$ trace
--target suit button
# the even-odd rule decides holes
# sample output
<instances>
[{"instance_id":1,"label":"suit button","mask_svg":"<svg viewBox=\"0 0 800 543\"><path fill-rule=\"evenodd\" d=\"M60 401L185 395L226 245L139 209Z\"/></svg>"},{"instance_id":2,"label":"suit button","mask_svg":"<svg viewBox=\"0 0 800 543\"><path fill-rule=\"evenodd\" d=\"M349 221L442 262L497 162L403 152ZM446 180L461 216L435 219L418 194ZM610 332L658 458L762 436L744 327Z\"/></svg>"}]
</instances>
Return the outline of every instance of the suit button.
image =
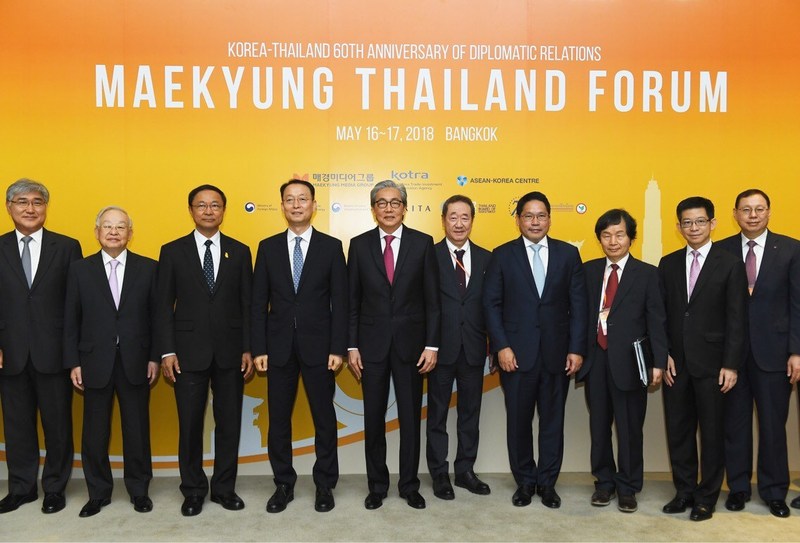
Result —
<instances>
[{"instance_id":1,"label":"suit button","mask_svg":"<svg viewBox=\"0 0 800 543\"><path fill-rule=\"evenodd\" d=\"M687 317L689 317L689 312L687 312L689 311L685 312L684 316Z\"/></svg>"}]
</instances>

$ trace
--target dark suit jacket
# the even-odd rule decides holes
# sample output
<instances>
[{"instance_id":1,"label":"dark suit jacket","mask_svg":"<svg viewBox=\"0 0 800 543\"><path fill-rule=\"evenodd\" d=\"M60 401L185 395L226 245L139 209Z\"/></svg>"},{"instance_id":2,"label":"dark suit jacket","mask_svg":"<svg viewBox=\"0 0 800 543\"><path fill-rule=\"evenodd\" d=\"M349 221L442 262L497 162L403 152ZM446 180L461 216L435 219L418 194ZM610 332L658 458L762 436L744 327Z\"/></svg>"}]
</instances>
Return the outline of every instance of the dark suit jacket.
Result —
<instances>
[{"instance_id":1,"label":"dark suit jacket","mask_svg":"<svg viewBox=\"0 0 800 543\"><path fill-rule=\"evenodd\" d=\"M76 240L44 229L42 237L42 246L39 264L30 291L22 268L20 253L15 230L0 236L0 320L0 348L3 352L3 367L0 371L0 375L16 375L21 372L30 358L36 370L42 373L54 374L64 371L62 354L64 317L64 304L68 269L71 262L82 257L80 243Z\"/></svg>"},{"instance_id":2,"label":"dark suit jacket","mask_svg":"<svg viewBox=\"0 0 800 543\"><path fill-rule=\"evenodd\" d=\"M269 365L283 366L287 363L292 353L293 336L296 330L298 350L303 362L310 365L326 365L329 354L347 355L347 274L342 245L340 240L313 229L297 293L295 293L289 255L286 231L261 241L258 248L253 285L252 322L252 356L269 355Z\"/></svg>"},{"instance_id":3,"label":"dark suit jacket","mask_svg":"<svg viewBox=\"0 0 800 543\"><path fill-rule=\"evenodd\" d=\"M744 359L746 324L747 282L743 261L714 243L702 268L691 297L687 303L686 252L685 247L663 257L658 265L662 294L666 306L669 353L673 357L678 373L687 368L692 378L716 377L722 367L736 371L740 368Z\"/></svg>"},{"instance_id":4,"label":"dark suit jacket","mask_svg":"<svg viewBox=\"0 0 800 543\"><path fill-rule=\"evenodd\" d=\"M378 361L387 359L392 343L404 361L416 364L425 346L438 347L440 334L439 272L431 236L404 226L394 274L394 284L389 283L384 264L378 227L351 239L348 255L349 299L349 328L348 347L358 348L364 361Z\"/></svg>"},{"instance_id":5,"label":"dark suit jacket","mask_svg":"<svg viewBox=\"0 0 800 543\"><path fill-rule=\"evenodd\" d=\"M156 292L156 261L128 251L120 297L119 310L115 307L101 253L94 254L71 265L68 279L65 310L64 339L64 364L66 368L81 367L84 386L91 388L104 388L111 380L116 354L118 337L120 358L126 377L131 384L140 385L147 381L147 365L149 361L160 362L160 357L152 337L154 316L157 303Z\"/></svg>"},{"instance_id":6,"label":"dark suit jacket","mask_svg":"<svg viewBox=\"0 0 800 543\"><path fill-rule=\"evenodd\" d=\"M752 295L748 297L749 319L749 332L747 338L756 363L762 371L785 372L788 358L791 354L800 354L800 242L790 237L768 232L760 269ZM718 242L719 246L729 251L737 258L743 261L741 235L737 234Z\"/></svg>"},{"instance_id":7,"label":"dark suit jacket","mask_svg":"<svg viewBox=\"0 0 800 543\"><path fill-rule=\"evenodd\" d=\"M548 237L549 258L544 290L540 299L532 273L529 253L521 236L494 249L486 274L483 297L492 353L511 346L521 371L528 371L536 364L541 353L548 370L552 373L563 373L568 352L585 356L586 348L587 293L579 250L565 242Z\"/></svg>"},{"instance_id":8,"label":"dark suit jacket","mask_svg":"<svg viewBox=\"0 0 800 543\"><path fill-rule=\"evenodd\" d=\"M613 381L617 388L624 391L631 391L642 387L639 377L637 362L632 344L635 340L644 336L649 337L654 357L654 367L665 370L667 358L666 316L659 286L658 271L656 267L630 256L624 268L616 294L608 315L608 362ZM596 341L602 289L607 261L605 257L586 262L584 267L588 296L587 356L578 374L578 381L583 380L589 373L600 348Z\"/></svg>"},{"instance_id":9,"label":"dark suit jacket","mask_svg":"<svg viewBox=\"0 0 800 543\"><path fill-rule=\"evenodd\" d=\"M435 245L440 275L441 315L441 336L437 364L442 365L450 365L455 363L463 346L467 363L474 366L484 366L487 346L487 336L481 295L483 287L485 272L491 257L490 252L470 241L471 271L466 291L462 297L455 276L454 260L450 253L445 238Z\"/></svg>"},{"instance_id":10,"label":"dark suit jacket","mask_svg":"<svg viewBox=\"0 0 800 543\"><path fill-rule=\"evenodd\" d=\"M163 246L159 257L157 287L159 305L157 323L158 350L162 355L172 352L177 354L182 371L202 371L209 367L213 359L220 368L240 367L243 352L250 352L250 308L252 292L252 260L249 247L223 234L220 240L221 257L214 292L210 293L203 273L193 232L188 235Z\"/></svg>"}]
</instances>

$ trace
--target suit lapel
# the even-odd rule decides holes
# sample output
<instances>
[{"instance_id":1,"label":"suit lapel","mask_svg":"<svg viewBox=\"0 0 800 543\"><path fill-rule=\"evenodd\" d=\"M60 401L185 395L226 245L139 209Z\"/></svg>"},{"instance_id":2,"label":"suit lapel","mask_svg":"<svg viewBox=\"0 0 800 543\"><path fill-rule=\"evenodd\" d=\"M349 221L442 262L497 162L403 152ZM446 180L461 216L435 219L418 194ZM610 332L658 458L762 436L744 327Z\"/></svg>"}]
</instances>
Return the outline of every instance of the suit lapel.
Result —
<instances>
[{"instance_id":1,"label":"suit lapel","mask_svg":"<svg viewBox=\"0 0 800 543\"><path fill-rule=\"evenodd\" d=\"M141 262L138 256L128 251L123 278L124 276L120 294L120 298L119 309L121 309L129 296L129 293L135 290L135 286L140 277L139 268Z\"/></svg>"},{"instance_id":2,"label":"suit lapel","mask_svg":"<svg viewBox=\"0 0 800 543\"><path fill-rule=\"evenodd\" d=\"M219 287L228 275L230 267L230 253L232 250L232 246L228 237L223 234L220 234L220 261L214 287L214 294L218 291Z\"/></svg>"},{"instance_id":3,"label":"suit lapel","mask_svg":"<svg viewBox=\"0 0 800 543\"><path fill-rule=\"evenodd\" d=\"M312 234L309 243L308 249L302 268L297 291L299 293L302 288L307 276L310 272L318 259L318 255L321 251L320 240L321 239L319 235L315 235L315 231L312 230ZM281 256L288 267L288 242L282 245L286 252L287 253ZM293 270L287 268L289 272L289 280L293 287Z\"/></svg>"},{"instance_id":4,"label":"suit lapel","mask_svg":"<svg viewBox=\"0 0 800 543\"><path fill-rule=\"evenodd\" d=\"M43 230L42 239L42 244L39 262L30 290L33 291L42 280L47 273L55 255L55 246L56 242L52 238L47 230Z\"/></svg>"},{"instance_id":5,"label":"suit lapel","mask_svg":"<svg viewBox=\"0 0 800 543\"><path fill-rule=\"evenodd\" d=\"M383 253L381 249L381 242L380 230L376 227L374 231L374 235L370 236L368 242L370 247L369 251L372 255L376 265L380 272L383 276L387 283L389 283L383 259ZM395 268L395 274L397 271L397 265ZM401 240L401 248L403 244Z\"/></svg>"},{"instance_id":6,"label":"suit lapel","mask_svg":"<svg viewBox=\"0 0 800 543\"><path fill-rule=\"evenodd\" d=\"M109 303L112 309L116 310L112 294L111 293L109 279L106 272L101 253L99 252L88 257L90 260L90 272L92 275L92 283L98 285L101 295L106 302ZM126 281L123 281L123 288L126 283Z\"/></svg>"},{"instance_id":7,"label":"suit lapel","mask_svg":"<svg viewBox=\"0 0 800 543\"><path fill-rule=\"evenodd\" d=\"M443 270L445 280L441 283L440 288L451 296L457 298L461 298L461 294L456 283L455 270L452 257L445 240L443 240L435 249L440 270Z\"/></svg>"},{"instance_id":8,"label":"suit lapel","mask_svg":"<svg viewBox=\"0 0 800 543\"><path fill-rule=\"evenodd\" d=\"M639 266L639 262L631 255L628 259L625 269L621 277L615 297L609 313L613 313L614 309L619 305L624 298L631 290L638 277Z\"/></svg>"},{"instance_id":9,"label":"suit lapel","mask_svg":"<svg viewBox=\"0 0 800 543\"><path fill-rule=\"evenodd\" d=\"M284 236L278 241L277 253L276 257L278 261L277 265L286 282L293 291L293 271L289 263L288 234L288 230L284 232ZM309 244L309 254L310 252L311 244ZM301 283L302 281L302 273L301 275ZM304 271L305 269L305 262L304 264Z\"/></svg>"},{"instance_id":10,"label":"suit lapel","mask_svg":"<svg viewBox=\"0 0 800 543\"><path fill-rule=\"evenodd\" d=\"M187 236L183 238L183 249L185 256L184 260L187 264L189 272L192 275L204 292L208 292L208 286L203 271L193 231ZM220 262L220 270L223 269Z\"/></svg>"},{"instance_id":11,"label":"suit lapel","mask_svg":"<svg viewBox=\"0 0 800 543\"><path fill-rule=\"evenodd\" d=\"M407 227L403 227L403 236L400 241L399 253L396 260L394 275L396 278L403 265L410 250L410 246L412 242L412 238Z\"/></svg>"},{"instance_id":12,"label":"suit lapel","mask_svg":"<svg viewBox=\"0 0 800 543\"><path fill-rule=\"evenodd\" d=\"M22 267L16 232L12 231L4 236L1 250L7 261L9 269L13 270L23 285L27 288L28 286Z\"/></svg>"},{"instance_id":13,"label":"suit lapel","mask_svg":"<svg viewBox=\"0 0 800 543\"><path fill-rule=\"evenodd\" d=\"M763 249L762 260L756 279L756 282L753 289L753 293L757 290L759 285L762 281L762 277L766 276L765 282L769 282L769 275L771 270L774 269L774 264L777 259L780 249L779 239L769 232L768 232Z\"/></svg>"},{"instance_id":14,"label":"suit lapel","mask_svg":"<svg viewBox=\"0 0 800 543\"><path fill-rule=\"evenodd\" d=\"M586 271L588 278L588 294L592 309L592 315L596 316L599 310L601 301L601 292L603 288L603 284L605 269L605 259L599 265L590 267Z\"/></svg>"},{"instance_id":15,"label":"suit lapel","mask_svg":"<svg viewBox=\"0 0 800 543\"><path fill-rule=\"evenodd\" d=\"M538 300L539 297L538 291L532 274L531 264L528 256L528 252L522 237L519 237L514 243L512 253L516 259L518 265L522 270L526 278L526 282ZM553 264L553 254L551 251L548 269L545 274L545 289L547 284L547 277L551 272Z\"/></svg>"},{"instance_id":16,"label":"suit lapel","mask_svg":"<svg viewBox=\"0 0 800 543\"><path fill-rule=\"evenodd\" d=\"M710 251L702 267L691 295L689 299L690 304L694 301L698 294L709 280L718 264L719 253L718 255L719 248L715 248L713 243Z\"/></svg>"}]
</instances>

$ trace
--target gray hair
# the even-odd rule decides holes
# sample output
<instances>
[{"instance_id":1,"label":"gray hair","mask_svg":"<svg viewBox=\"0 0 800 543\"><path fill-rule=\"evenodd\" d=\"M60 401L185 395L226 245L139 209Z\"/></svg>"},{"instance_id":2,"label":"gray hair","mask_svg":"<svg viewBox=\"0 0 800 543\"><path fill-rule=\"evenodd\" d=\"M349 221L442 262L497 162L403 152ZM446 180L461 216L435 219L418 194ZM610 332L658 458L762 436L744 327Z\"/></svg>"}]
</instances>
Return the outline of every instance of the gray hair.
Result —
<instances>
[{"instance_id":1,"label":"gray hair","mask_svg":"<svg viewBox=\"0 0 800 543\"><path fill-rule=\"evenodd\" d=\"M95 226L99 227L102 216L106 213L110 211L118 211L126 215L128 221L128 225L129 229L133 229L133 224L132 220L127 212L123 208L116 206L106 206L101 209L98 213L96 217Z\"/></svg>"},{"instance_id":2,"label":"gray hair","mask_svg":"<svg viewBox=\"0 0 800 543\"><path fill-rule=\"evenodd\" d=\"M18 195L34 192L38 192L44 200L46 204L49 203L49 190L42 184L33 180L25 178L21 178L8 187L6 193L6 201L13 201Z\"/></svg>"},{"instance_id":3,"label":"gray hair","mask_svg":"<svg viewBox=\"0 0 800 543\"><path fill-rule=\"evenodd\" d=\"M400 192L403 205L407 207L407 194L406 187L401 183L396 183L391 180L385 180L377 183L370 191L370 205L373 207L376 201L376 196L379 191L386 188L391 188L396 189Z\"/></svg>"}]
</instances>

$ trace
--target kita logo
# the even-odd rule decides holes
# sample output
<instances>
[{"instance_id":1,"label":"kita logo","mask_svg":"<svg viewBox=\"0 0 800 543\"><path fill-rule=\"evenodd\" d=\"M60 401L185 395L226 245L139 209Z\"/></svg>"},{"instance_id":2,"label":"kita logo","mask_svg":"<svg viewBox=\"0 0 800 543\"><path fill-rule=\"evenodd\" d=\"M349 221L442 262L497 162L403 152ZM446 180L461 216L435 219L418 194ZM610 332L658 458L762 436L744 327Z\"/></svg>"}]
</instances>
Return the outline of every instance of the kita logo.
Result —
<instances>
[{"instance_id":1,"label":"kita logo","mask_svg":"<svg viewBox=\"0 0 800 543\"><path fill-rule=\"evenodd\" d=\"M468 179L466 176L462 175L461 175L457 177L457 183L458 185L463 187L464 186L468 183Z\"/></svg>"},{"instance_id":2,"label":"kita logo","mask_svg":"<svg viewBox=\"0 0 800 543\"><path fill-rule=\"evenodd\" d=\"M587 210L587 206L583 203L580 203L576 205L576 212L579 214L585 214Z\"/></svg>"},{"instance_id":3,"label":"kita logo","mask_svg":"<svg viewBox=\"0 0 800 543\"><path fill-rule=\"evenodd\" d=\"M245 203L244 208L247 213L252 213L255 211L256 207L254 203L252 202L249 202Z\"/></svg>"},{"instance_id":4,"label":"kita logo","mask_svg":"<svg viewBox=\"0 0 800 543\"><path fill-rule=\"evenodd\" d=\"M334 202L331 206L331 211L334 213L339 213L341 210L342 212L342 206L340 203L336 202Z\"/></svg>"}]
</instances>

